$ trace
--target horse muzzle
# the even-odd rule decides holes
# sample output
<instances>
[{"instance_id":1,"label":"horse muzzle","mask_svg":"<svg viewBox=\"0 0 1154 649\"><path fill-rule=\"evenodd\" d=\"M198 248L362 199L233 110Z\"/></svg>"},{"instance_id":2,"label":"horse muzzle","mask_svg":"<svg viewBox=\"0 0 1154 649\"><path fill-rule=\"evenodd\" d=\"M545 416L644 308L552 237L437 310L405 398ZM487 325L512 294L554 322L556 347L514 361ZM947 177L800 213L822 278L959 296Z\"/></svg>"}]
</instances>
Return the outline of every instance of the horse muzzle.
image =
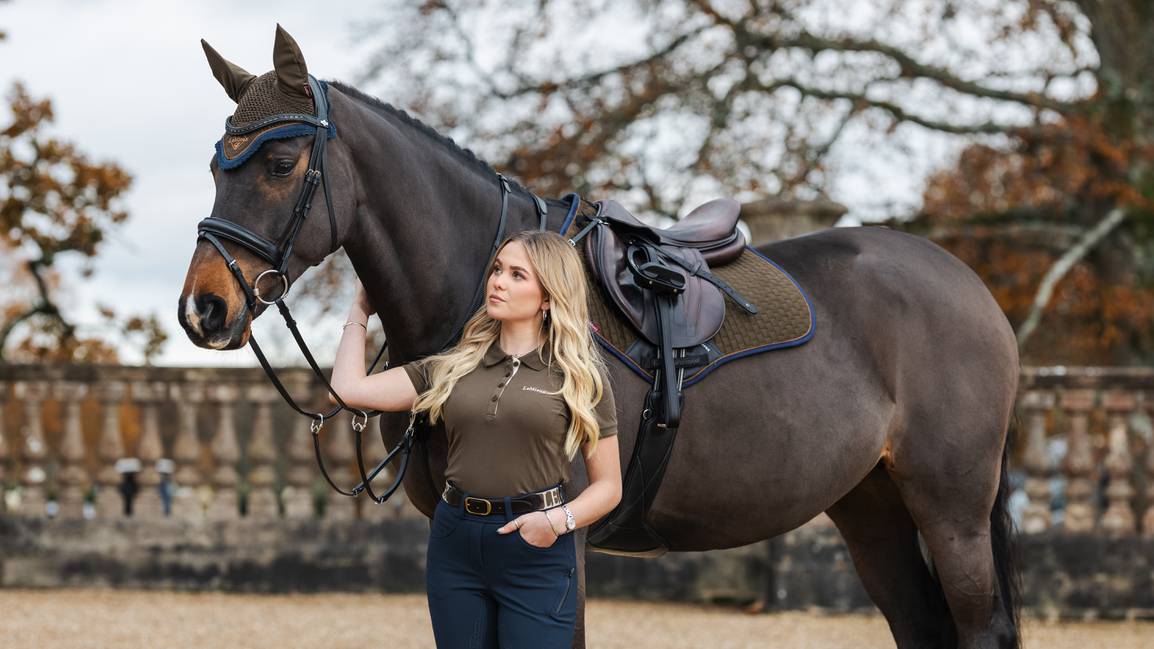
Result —
<instances>
[{"instance_id":1,"label":"horse muzzle","mask_svg":"<svg viewBox=\"0 0 1154 649\"><path fill-rule=\"evenodd\" d=\"M192 292L181 298L178 309L178 320L191 342L199 347L217 350L239 349L247 344L250 330L251 318L247 305L242 304L240 309L233 318L228 318L228 303L224 298L210 292L196 294Z\"/></svg>"}]
</instances>

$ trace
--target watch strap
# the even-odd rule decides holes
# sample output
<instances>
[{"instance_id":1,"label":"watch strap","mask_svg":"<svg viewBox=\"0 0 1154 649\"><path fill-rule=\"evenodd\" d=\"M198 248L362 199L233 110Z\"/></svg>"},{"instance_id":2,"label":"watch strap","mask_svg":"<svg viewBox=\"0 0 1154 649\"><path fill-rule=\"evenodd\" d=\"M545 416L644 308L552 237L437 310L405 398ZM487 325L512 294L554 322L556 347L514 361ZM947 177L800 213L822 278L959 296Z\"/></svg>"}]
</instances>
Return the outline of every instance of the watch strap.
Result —
<instances>
[{"instance_id":1,"label":"watch strap","mask_svg":"<svg viewBox=\"0 0 1154 649\"><path fill-rule=\"evenodd\" d=\"M566 504L562 504L562 507L565 512L566 516L566 532L573 532L576 528L575 518L574 517Z\"/></svg>"}]
</instances>

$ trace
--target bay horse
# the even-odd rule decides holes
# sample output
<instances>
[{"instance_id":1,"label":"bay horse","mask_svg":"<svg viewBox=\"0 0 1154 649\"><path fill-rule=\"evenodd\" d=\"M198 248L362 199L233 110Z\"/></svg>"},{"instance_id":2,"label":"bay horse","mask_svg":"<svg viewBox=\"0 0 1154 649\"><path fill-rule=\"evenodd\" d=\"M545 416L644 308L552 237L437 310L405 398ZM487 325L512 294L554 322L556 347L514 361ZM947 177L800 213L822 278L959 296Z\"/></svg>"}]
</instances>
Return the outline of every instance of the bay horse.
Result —
<instances>
[{"instance_id":1,"label":"bay horse","mask_svg":"<svg viewBox=\"0 0 1154 649\"><path fill-rule=\"evenodd\" d=\"M925 239L881 227L835 228L759 247L805 288L812 302L816 330L809 343L728 363L692 388L663 484L646 519L677 552L744 546L785 533L826 511L844 538L866 590L888 621L898 647L1017 647L1019 641L1011 531L1007 514L1006 448L1020 369L1014 333L986 286L964 263ZM215 202L211 213L273 240L285 227L318 140L329 140L324 155L325 192L317 192L314 218L304 219L285 263L286 285L343 247L382 321L393 366L436 351L466 317L478 280L484 274L503 200L507 200L507 234L538 227L541 214L530 192L514 182L508 195L493 168L404 112L337 81L322 87L327 99L330 136L307 137L312 130L268 138L250 158L225 170L214 155ZM248 309L243 291L217 249L201 238L193 254L177 310L180 323L195 345L232 350L248 343L252 321L265 308ZM204 47L223 86L244 107L245 90L272 79L278 92L311 106L304 61L296 44L278 27L274 70L256 78ZM444 485L446 439L440 426L416 442L403 488L415 507L430 517ZM647 384L607 353L618 409L622 467L630 459ZM253 283L273 262L227 239L223 243L246 282ZM404 432L408 413L384 413L380 419L382 440L392 449ZM579 549L577 647L584 647L585 558ZM544 216L546 227L558 231L570 204L549 199ZM566 493L576 495L588 484L582 461L575 461ZM585 530L579 530L576 548L585 547Z\"/></svg>"}]
</instances>

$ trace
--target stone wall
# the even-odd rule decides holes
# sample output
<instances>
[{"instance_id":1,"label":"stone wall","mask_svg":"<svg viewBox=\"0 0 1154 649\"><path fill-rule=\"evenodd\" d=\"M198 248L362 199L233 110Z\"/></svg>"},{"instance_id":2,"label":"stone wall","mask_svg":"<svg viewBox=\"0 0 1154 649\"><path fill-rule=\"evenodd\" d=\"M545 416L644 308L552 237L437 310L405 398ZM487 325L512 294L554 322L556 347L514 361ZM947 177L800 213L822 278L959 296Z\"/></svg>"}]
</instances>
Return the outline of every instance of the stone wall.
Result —
<instances>
[{"instance_id":1,"label":"stone wall","mask_svg":"<svg viewBox=\"0 0 1154 649\"><path fill-rule=\"evenodd\" d=\"M424 557L428 523L415 518L390 521L239 521L196 524L175 519L150 522L0 518L0 587L100 587L278 593L318 591L424 593ZM875 610L859 581L845 547L834 529L817 524L760 544L730 550L695 553L671 553L655 559L632 559L592 553L587 554L587 593L596 597L750 605L758 609L864 612ZM1021 537L1022 601L1026 615L1068 619L1154 619L1154 540L1140 537L1114 538L1049 532Z\"/></svg>"}]
</instances>

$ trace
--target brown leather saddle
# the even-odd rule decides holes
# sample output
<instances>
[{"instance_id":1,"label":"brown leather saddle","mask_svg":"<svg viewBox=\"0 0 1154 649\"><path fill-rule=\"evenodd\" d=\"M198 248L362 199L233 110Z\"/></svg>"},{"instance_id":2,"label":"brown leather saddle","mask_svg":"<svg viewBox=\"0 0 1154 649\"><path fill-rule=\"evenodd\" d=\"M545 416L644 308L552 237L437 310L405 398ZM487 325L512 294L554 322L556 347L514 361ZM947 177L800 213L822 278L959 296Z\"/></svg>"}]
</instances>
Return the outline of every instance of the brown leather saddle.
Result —
<instances>
[{"instance_id":1,"label":"brown leather saddle","mask_svg":"<svg viewBox=\"0 0 1154 649\"><path fill-rule=\"evenodd\" d=\"M585 243L587 258L591 261L594 276L608 295L643 336L655 345L660 344L662 332L657 304L663 292L656 289L664 278L681 285L670 309L669 335L672 348L690 348L712 339L721 327L725 313L723 290L738 298L736 292L721 280L709 273L709 269L735 260L745 248L745 237L736 227L741 205L732 199L718 199L702 205L672 227L662 230L646 226L613 200L599 203L599 213L591 223L596 226L599 218L607 227L595 227Z\"/></svg>"},{"instance_id":2,"label":"brown leather saddle","mask_svg":"<svg viewBox=\"0 0 1154 649\"><path fill-rule=\"evenodd\" d=\"M745 238L736 227L741 205L732 199L716 199L697 208L677 224L664 230L647 226L614 201L597 202L597 212L569 242L575 246L582 239L593 279L642 337L655 347L654 382L646 396L639 433L624 479L622 500L616 508L592 527L587 541L602 552L637 556L662 554L669 545L643 520L662 480L680 421L684 397L682 389L685 370L709 363L706 342L712 340L724 323L726 296L752 315L758 308L709 270L737 259L745 249Z\"/></svg>"}]
</instances>

